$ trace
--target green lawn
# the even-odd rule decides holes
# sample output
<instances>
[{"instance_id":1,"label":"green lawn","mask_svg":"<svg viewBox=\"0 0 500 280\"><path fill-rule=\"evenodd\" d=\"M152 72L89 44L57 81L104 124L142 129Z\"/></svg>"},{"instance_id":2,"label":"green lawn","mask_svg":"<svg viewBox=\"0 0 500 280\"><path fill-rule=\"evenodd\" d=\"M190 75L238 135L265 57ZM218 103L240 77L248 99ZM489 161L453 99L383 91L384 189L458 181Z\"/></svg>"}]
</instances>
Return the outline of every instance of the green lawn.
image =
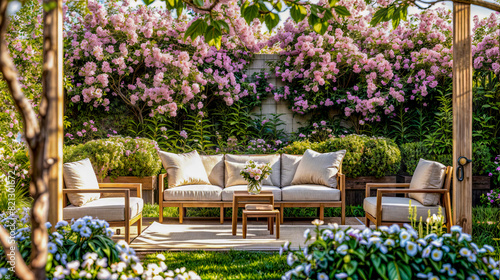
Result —
<instances>
[{"instance_id":1,"label":"green lawn","mask_svg":"<svg viewBox=\"0 0 500 280\"><path fill-rule=\"evenodd\" d=\"M281 256L277 253L245 251L226 251L222 252L204 251L198 251L194 252L164 252L166 259L165 263L171 268L187 267L185 269L194 271L200 275L202 279L250 279L254 280L261 279L280 279L283 274L290 269L287 265L285 256ZM157 253L145 256L144 263L155 262Z\"/></svg>"}]
</instances>

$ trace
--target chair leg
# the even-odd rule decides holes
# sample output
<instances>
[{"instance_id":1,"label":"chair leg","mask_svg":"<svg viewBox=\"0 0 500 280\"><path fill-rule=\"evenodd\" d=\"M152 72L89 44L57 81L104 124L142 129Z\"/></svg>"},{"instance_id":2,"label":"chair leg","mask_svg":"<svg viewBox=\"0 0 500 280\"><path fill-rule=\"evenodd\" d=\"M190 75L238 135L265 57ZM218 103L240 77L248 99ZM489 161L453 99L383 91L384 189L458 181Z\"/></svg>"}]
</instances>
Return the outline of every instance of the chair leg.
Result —
<instances>
[{"instance_id":1,"label":"chair leg","mask_svg":"<svg viewBox=\"0 0 500 280\"><path fill-rule=\"evenodd\" d=\"M365 215L365 225L366 227L370 227L370 218L369 220L368 215Z\"/></svg>"},{"instance_id":2,"label":"chair leg","mask_svg":"<svg viewBox=\"0 0 500 280\"><path fill-rule=\"evenodd\" d=\"M267 218L269 219L270 231L270 235L273 235L274 233L274 221L275 217L269 217L271 218Z\"/></svg>"},{"instance_id":3,"label":"chair leg","mask_svg":"<svg viewBox=\"0 0 500 280\"><path fill-rule=\"evenodd\" d=\"M267 218L267 230L270 231L271 231L271 218Z\"/></svg>"},{"instance_id":4,"label":"chair leg","mask_svg":"<svg viewBox=\"0 0 500 280\"><path fill-rule=\"evenodd\" d=\"M184 212L185 208L181 205L179 207L179 223L182 224L183 222L184 216Z\"/></svg>"},{"instance_id":5,"label":"chair leg","mask_svg":"<svg viewBox=\"0 0 500 280\"><path fill-rule=\"evenodd\" d=\"M163 204L162 202L164 201L160 201L159 204L159 223L162 223L163 221ZM161 196L160 199L162 199Z\"/></svg>"},{"instance_id":6,"label":"chair leg","mask_svg":"<svg viewBox=\"0 0 500 280\"><path fill-rule=\"evenodd\" d=\"M130 221L127 221L123 224L125 224L125 242L128 244L130 244Z\"/></svg>"},{"instance_id":7,"label":"chair leg","mask_svg":"<svg viewBox=\"0 0 500 280\"><path fill-rule=\"evenodd\" d=\"M220 208L220 223L223 224L224 222L224 208L222 205Z\"/></svg>"},{"instance_id":8,"label":"chair leg","mask_svg":"<svg viewBox=\"0 0 500 280\"><path fill-rule=\"evenodd\" d=\"M282 225L284 222L284 206L282 203L280 206L280 218Z\"/></svg>"},{"instance_id":9,"label":"chair leg","mask_svg":"<svg viewBox=\"0 0 500 280\"><path fill-rule=\"evenodd\" d=\"M243 239L246 239L247 231L247 217L245 213L243 213L242 218L242 225Z\"/></svg>"},{"instance_id":10,"label":"chair leg","mask_svg":"<svg viewBox=\"0 0 500 280\"><path fill-rule=\"evenodd\" d=\"M322 221L324 221L324 206L325 205L321 204L319 210L319 219Z\"/></svg>"},{"instance_id":11,"label":"chair leg","mask_svg":"<svg viewBox=\"0 0 500 280\"><path fill-rule=\"evenodd\" d=\"M137 222L137 236L139 236L142 232L142 216Z\"/></svg>"},{"instance_id":12,"label":"chair leg","mask_svg":"<svg viewBox=\"0 0 500 280\"><path fill-rule=\"evenodd\" d=\"M278 212L276 215L276 239L279 239L280 237L280 216L279 218L280 214Z\"/></svg>"}]
</instances>

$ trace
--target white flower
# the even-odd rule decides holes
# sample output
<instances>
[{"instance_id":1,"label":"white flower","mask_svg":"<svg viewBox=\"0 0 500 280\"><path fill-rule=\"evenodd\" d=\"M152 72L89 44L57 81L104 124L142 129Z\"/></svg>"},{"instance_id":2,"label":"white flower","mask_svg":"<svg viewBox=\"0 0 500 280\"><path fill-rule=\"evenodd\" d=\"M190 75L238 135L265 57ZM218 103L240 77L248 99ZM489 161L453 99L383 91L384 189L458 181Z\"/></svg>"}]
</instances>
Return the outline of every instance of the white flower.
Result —
<instances>
[{"instance_id":1,"label":"white flower","mask_svg":"<svg viewBox=\"0 0 500 280\"><path fill-rule=\"evenodd\" d=\"M165 261L166 259L164 255L163 254L159 254L156 256L158 260Z\"/></svg>"},{"instance_id":2,"label":"white flower","mask_svg":"<svg viewBox=\"0 0 500 280\"><path fill-rule=\"evenodd\" d=\"M402 230L404 231L401 231L399 236L400 236L401 241L408 241L411 237L411 236L406 230Z\"/></svg>"},{"instance_id":3,"label":"white flower","mask_svg":"<svg viewBox=\"0 0 500 280\"><path fill-rule=\"evenodd\" d=\"M475 254L471 253L469 253L471 254L467 257L470 262L476 262L477 259Z\"/></svg>"},{"instance_id":4,"label":"white flower","mask_svg":"<svg viewBox=\"0 0 500 280\"><path fill-rule=\"evenodd\" d=\"M103 259L98 259L96 262L96 266L105 268L106 266L107 268L107 258L101 258Z\"/></svg>"},{"instance_id":5,"label":"white flower","mask_svg":"<svg viewBox=\"0 0 500 280\"><path fill-rule=\"evenodd\" d=\"M314 219L316 220L313 220L312 224L316 226L320 226L324 224L324 221L318 219Z\"/></svg>"},{"instance_id":6,"label":"white flower","mask_svg":"<svg viewBox=\"0 0 500 280\"><path fill-rule=\"evenodd\" d=\"M475 274L471 275L471 276L466 279L468 280L480 280L479 276Z\"/></svg>"},{"instance_id":7,"label":"white flower","mask_svg":"<svg viewBox=\"0 0 500 280\"><path fill-rule=\"evenodd\" d=\"M329 278L327 274L323 273L319 273L317 276L317 279L320 280L329 280ZM337 278L339 278L338 276Z\"/></svg>"},{"instance_id":8,"label":"white flower","mask_svg":"<svg viewBox=\"0 0 500 280\"><path fill-rule=\"evenodd\" d=\"M67 274L68 276L69 272L69 271L62 266L60 265L57 265L53 274L54 279L64 279Z\"/></svg>"},{"instance_id":9,"label":"white flower","mask_svg":"<svg viewBox=\"0 0 500 280\"><path fill-rule=\"evenodd\" d=\"M304 233L304 238L307 238L305 239L309 238L310 234L310 229L306 229Z\"/></svg>"},{"instance_id":10,"label":"white flower","mask_svg":"<svg viewBox=\"0 0 500 280\"><path fill-rule=\"evenodd\" d=\"M394 240L389 238L390 239L386 239L386 241L384 243L385 246L392 247L395 245L395 241Z\"/></svg>"},{"instance_id":11,"label":"white flower","mask_svg":"<svg viewBox=\"0 0 500 280\"><path fill-rule=\"evenodd\" d=\"M448 275L451 277L453 277L457 274L457 270L454 268L450 268L448 271Z\"/></svg>"},{"instance_id":12,"label":"white flower","mask_svg":"<svg viewBox=\"0 0 500 280\"><path fill-rule=\"evenodd\" d=\"M84 227L80 230L80 234L82 237L89 238L91 236L92 232L90 228L86 226Z\"/></svg>"},{"instance_id":13,"label":"white flower","mask_svg":"<svg viewBox=\"0 0 500 280\"><path fill-rule=\"evenodd\" d=\"M337 231L339 232L335 233L335 241L340 242L338 243L342 243L344 240L345 235L344 231Z\"/></svg>"},{"instance_id":14,"label":"white flower","mask_svg":"<svg viewBox=\"0 0 500 280\"><path fill-rule=\"evenodd\" d=\"M290 266L292 266L295 262L297 259L297 258L294 254L290 252L287 257L287 264Z\"/></svg>"},{"instance_id":15,"label":"white flower","mask_svg":"<svg viewBox=\"0 0 500 280\"><path fill-rule=\"evenodd\" d=\"M431 259L437 262L441 261L443 255L443 251L442 251L438 249L434 249L431 254Z\"/></svg>"},{"instance_id":16,"label":"white flower","mask_svg":"<svg viewBox=\"0 0 500 280\"><path fill-rule=\"evenodd\" d=\"M406 251L408 256L413 257L417 254L418 250L418 246L414 243L410 241L406 242Z\"/></svg>"},{"instance_id":17,"label":"white flower","mask_svg":"<svg viewBox=\"0 0 500 280\"><path fill-rule=\"evenodd\" d=\"M101 268L98 273L97 276L98 279L109 279L111 278L111 274L107 269Z\"/></svg>"},{"instance_id":18,"label":"white flower","mask_svg":"<svg viewBox=\"0 0 500 280\"><path fill-rule=\"evenodd\" d=\"M483 248L484 248L490 252L492 252L492 254L495 250L492 246L488 245L484 245Z\"/></svg>"},{"instance_id":19,"label":"white flower","mask_svg":"<svg viewBox=\"0 0 500 280\"><path fill-rule=\"evenodd\" d=\"M133 270L135 274L142 275L144 271L144 269L141 263L137 263L132 265L131 264L131 269Z\"/></svg>"},{"instance_id":20,"label":"white flower","mask_svg":"<svg viewBox=\"0 0 500 280\"><path fill-rule=\"evenodd\" d=\"M428 277L428 280L440 280L438 276L430 275L432 276Z\"/></svg>"},{"instance_id":21,"label":"white flower","mask_svg":"<svg viewBox=\"0 0 500 280\"><path fill-rule=\"evenodd\" d=\"M463 248L459 250L459 254L463 257L468 257L470 254L471 253L469 249L465 248Z\"/></svg>"},{"instance_id":22,"label":"white flower","mask_svg":"<svg viewBox=\"0 0 500 280\"><path fill-rule=\"evenodd\" d=\"M73 260L75 261L72 261L68 263L67 263L66 267L68 268L66 269L73 270L78 270L78 269L80 266L80 262L77 260ZM64 258L64 255L63 256Z\"/></svg>"},{"instance_id":23,"label":"white flower","mask_svg":"<svg viewBox=\"0 0 500 280\"><path fill-rule=\"evenodd\" d=\"M462 232L462 228L460 226L456 225L455 225L451 227L450 230L451 232L455 232L460 233Z\"/></svg>"},{"instance_id":24,"label":"white flower","mask_svg":"<svg viewBox=\"0 0 500 280\"><path fill-rule=\"evenodd\" d=\"M346 255L348 250L348 246L345 244L342 245L337 248L337 253L341 255Z\"/></svg>"},{"instance_id":25,"label":"white flower","mask_svg":"<svg viewBox=\"0 0 500 280\"><path fill-rule=\"evenodd\" d=\"M422 252L422 258L428 258L430 255L432 250L432 246L427 246Z\"/></svg>"}]
</instances>

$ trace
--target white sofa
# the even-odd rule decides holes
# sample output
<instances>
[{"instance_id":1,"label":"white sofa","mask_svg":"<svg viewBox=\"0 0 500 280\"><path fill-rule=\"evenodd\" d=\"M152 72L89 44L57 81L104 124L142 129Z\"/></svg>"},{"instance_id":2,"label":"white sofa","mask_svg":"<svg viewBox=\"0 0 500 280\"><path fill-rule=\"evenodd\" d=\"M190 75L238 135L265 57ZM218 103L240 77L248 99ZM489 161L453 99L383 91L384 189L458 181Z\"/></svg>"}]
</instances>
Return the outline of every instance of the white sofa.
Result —
<instances>
[{"instance_id":1,"label":"white sofa","mask_svg":"<svg viewBox=\"0 0 500 280\"><path fill-rule=\"evenodd\" d=\"M292 184L297 168L302 158L301 155L276 154L264 155L221 155L200 155L201 159L209 180L211 184L194 184L177 186L165 189L165 179L168 174L159 174L159 200L160 210L164 207L179 207L179 222L182 223L185 213L185 208L194 207L215 207L220 208L220 222L224 223L224 208L232 208L233 191L247 190L246 184L235 184L231 182L229 174L232 165L253 160L260 163L270 163L273 171L266 183L263 184L262 190L268 190L273 192L275 199L275 206L281 209L281 219L283 223L283 207L318 207L320 219L324 220L324 207L341 207L341 223L345 225L345 177L341 171L341 162L340 162L337 175L331 180L335 180L330 186L317 184ZM159 221L163 222L163 215L159 214Z\"/></svg>"}]
</instances>

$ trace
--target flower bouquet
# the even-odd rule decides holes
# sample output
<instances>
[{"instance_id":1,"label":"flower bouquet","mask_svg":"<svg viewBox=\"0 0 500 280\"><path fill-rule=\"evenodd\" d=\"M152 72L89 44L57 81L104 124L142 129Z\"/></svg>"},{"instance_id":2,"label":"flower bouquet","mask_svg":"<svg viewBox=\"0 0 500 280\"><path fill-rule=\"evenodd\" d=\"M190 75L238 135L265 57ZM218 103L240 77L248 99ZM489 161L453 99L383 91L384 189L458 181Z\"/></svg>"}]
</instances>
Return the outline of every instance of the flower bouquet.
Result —
<instances>
[{"instance_id":1,"label":"flower bouquet","mask_svg":"<svg viewBox=\"0 0 500 280\"><path fill-rule=\"evenodd\" d=\"M251 160L246 163L244 169L240 173L247 182L247 189L250 194L259 194L262 188L262 180L267 179L272 172L272 169L269 163L265 164L264 163L260 164Z\"/></svg>"}]
</instances>

